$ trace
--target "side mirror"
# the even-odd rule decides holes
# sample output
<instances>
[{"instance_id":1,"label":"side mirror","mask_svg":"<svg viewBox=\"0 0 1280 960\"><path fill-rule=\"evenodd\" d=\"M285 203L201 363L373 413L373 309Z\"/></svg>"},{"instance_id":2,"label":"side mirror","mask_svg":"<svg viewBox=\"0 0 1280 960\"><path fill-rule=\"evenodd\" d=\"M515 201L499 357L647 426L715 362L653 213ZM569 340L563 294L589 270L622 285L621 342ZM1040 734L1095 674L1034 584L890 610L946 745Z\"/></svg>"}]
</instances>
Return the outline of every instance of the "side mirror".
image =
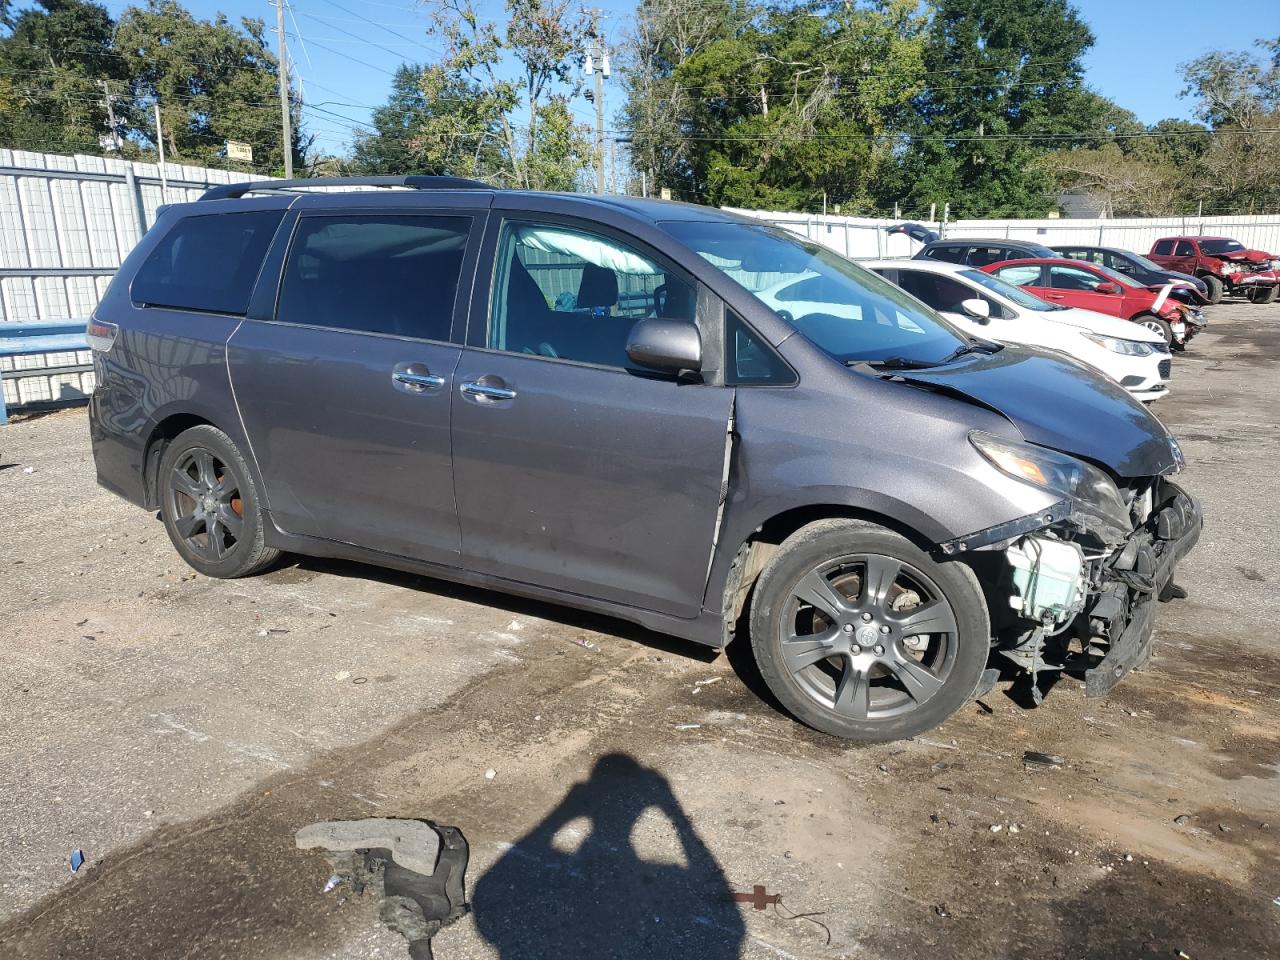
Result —
<instances>
[{"instance_id":1,"label":"side mirror","mask_svg":"<svg viewBox=\"0 0 1280 960\"><path fill-rule=\"evenodd\" d=\"M1121 289L1120 285L1114 282L1107 281L1099 284L1094 289L1094 293L1113 295L1121 294Z\"/></svg>"},{"instance_id":2,"label":"side mirror","mask_svg":"<svg viewBox=\"0 0 1280 960\"><path fill-rule=\"evenodd\" d=\"M979 298L971 298L963 301L960 305L963 312L968 316L982 323L988 322L990 318L990 305L986 300Z\"/></svg>"},{"instance_id":3,"label":"side mirror","mask_svg":"<svg viewBox=\"0 0 1280 960\"><path fill-rule=\"evenodd\" d=\"M697 325L690 321L647 318L639 321L632 327L626 346L627 356L638 365L654 369L675 372L683 370L699 371L701 367L701 338Z\"/></svg>"}]
</instances>

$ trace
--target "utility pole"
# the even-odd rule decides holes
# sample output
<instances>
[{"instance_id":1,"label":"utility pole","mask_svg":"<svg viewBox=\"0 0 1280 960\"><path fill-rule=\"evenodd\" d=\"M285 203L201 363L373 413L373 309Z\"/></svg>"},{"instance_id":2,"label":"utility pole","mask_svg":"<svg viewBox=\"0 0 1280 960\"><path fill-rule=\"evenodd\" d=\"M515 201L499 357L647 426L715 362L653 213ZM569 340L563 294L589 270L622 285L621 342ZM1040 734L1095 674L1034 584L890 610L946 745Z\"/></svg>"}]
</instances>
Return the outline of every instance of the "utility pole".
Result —
<instances>
[{"instance_id":1,"label":"utility pole","mask_svg":"<svg viewBox=\"0 0 1280 960\"><path fill-rule=\"evenodd\" d=\"M107 115L108 138L110 143L110 150L119 151L122 145L119 133L119 123L114 111L114 99L110 89L109 80L98 80L98 85L102 88L104 95L104 102Z\"/></svg>"},{"instance_id":2,"label":"utility pole","mask_svg":"<svg viewBox=\"0 0 1280 960\"><path fill-rule=\"evenodd\" d=\"M279 93L281 104L282 138L282 150L284 161L285 179L293 179L293 165L290 109L288 91L288 64L284 17L286 0L275 0L276 12L278 48L279 48L278 62Z\"/></svg>"},{"instance_id":3,"label":"utility pole","mask_svg":"<svg viewBox=\"0 0 1280 960\"><path fill-rule=\"evenodd\" d=\"M164 139L163 134L160 105L157 97L153 104L156 129L156 140L158 151L159 169L162 191L162 202L167 203L167 179L165 165Z\"/></svg>"},{"instance_id":4,"label":"utility pole","mask_svg":"<svg viewBox=\"0 0 1280 960\"><path fill-rule=\"evenodd\" d=\"M599 27L599 10L594 8L591 12L592 24L590 34L591 42L585 56L584 72L593 76L593 90L588 91L587 98L594 101L596 116L595 150L597 178L597 194L604 194L606 190L604 119L604 80L608 78L610 73L608 54L604 46Z\"/></svg>"}]
</instances>

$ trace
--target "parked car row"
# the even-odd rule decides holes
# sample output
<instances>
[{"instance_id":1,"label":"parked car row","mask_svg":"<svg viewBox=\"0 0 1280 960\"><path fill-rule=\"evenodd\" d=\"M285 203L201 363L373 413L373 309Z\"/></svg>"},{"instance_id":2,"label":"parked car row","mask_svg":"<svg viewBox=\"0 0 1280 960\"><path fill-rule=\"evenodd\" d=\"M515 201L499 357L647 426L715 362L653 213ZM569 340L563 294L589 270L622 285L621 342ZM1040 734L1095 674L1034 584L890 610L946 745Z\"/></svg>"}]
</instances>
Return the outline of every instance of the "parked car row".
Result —
<instances>
[{"instance_id":1,"label":"parked car row","mask_svg":"<svg viewBox=\"0 0 1280 960\"><path fill-rule=\"evenodd\" d=\"M1142 264L1136 254L1099 247L1071 247L1053 248L1029 241L963 239L926 243L916 255L916 259L962 263L994 273L998 269L1009 283L1028 287L1045 299L1139 323L1160 334L1171 349L1182 350L1208 322L1200 306L1207 302L1208 288L1196 278ZM1015 263L1016 269L1004 270Z\"/></svg>"},{"instance_id":2,"label":"parked car row","mask_svg":"<svg viewBox=\"0 0 1280 960\"><path fill-rule=\"evenodd\" d=\"M397 177L253 182L215 187L199 202L166 206L115 276L87 327L97 378L88 418L99 483L160 517L178 554L207 577L242 577L268 568L282 552L350 558L605 613L718 648L747 643L771 692L795 717L827 733L871 742L913 736L940 723L1008 671L1037 703L1045 676L1070 672L1100 697L1150 657L1156 602L1184 596L1173 576L1202 529L1199 505L1173 481L1183 454L1166 427L1112 377L1138 375L1156 391L1157 334L1139 324L1075 314L1041 344L1006 333L1053 307L981 270L921 261L883 262L873 271L774 226L715 209L647 200L498 190L457 178ZM938 313L887 276L922 294L932 284L949 310ZM1087 349L1110 377L1071 357Z\"/></svg>"}]
</instances>

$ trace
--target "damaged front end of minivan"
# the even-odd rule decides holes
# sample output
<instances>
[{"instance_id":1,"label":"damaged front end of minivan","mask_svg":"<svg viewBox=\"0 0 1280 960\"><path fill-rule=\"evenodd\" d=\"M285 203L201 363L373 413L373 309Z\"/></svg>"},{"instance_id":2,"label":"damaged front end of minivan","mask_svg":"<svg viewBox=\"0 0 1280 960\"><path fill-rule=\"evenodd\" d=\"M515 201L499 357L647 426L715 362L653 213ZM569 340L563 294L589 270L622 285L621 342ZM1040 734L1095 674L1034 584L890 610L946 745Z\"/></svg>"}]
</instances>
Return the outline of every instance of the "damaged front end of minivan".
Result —
<instances>
[{"instance_id":1,"label":"damaged front end of minivan","mask_svg":"<svg viewBox=\"0 0 1280 960\"><path fill-rule=\"evenodd\" d=\"M1098 467L1054 450L973 430L969 441L999 471L1061 496L1049 509L939 544L944 555L966 558L984 584L992 617L994 648L1004 662L1015 667L1031 703L1039 704L1052 680L1066 673L1084 677L1086 696L1102 696L1151 657L1155 603L1186 596L1173 580L1178 561L1196 545L1203 525L1199 503L1170 479L1185 462L1175 440L1170 438L1169 468L1161 475L1123 480L1119 484ZM986 690L996 681L997 669L987 670Z\"/></svg>"}]
</instances>

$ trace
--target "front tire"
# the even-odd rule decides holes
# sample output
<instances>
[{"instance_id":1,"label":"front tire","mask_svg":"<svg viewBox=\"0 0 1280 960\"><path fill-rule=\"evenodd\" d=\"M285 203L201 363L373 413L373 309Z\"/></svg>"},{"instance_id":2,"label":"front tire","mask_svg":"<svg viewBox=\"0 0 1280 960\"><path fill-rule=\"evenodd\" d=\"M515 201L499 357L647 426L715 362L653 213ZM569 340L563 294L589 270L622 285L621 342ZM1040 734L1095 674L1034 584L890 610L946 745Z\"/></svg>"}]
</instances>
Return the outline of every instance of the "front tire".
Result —
<instances>
[{"instance_id":1,"label":"front tire","mask_svg":"<svg viewBox=\"0 0 1280 960\"><path fill-rule=\"evenodd\" d=\"M183 432L168 445L159 465L158 481L162 519L172 543L187 564L206 576L220 578L238 578L259 572L278 559L279 550L266 546L258 492L243 457L227 435L211 425L200 425Z\"/></svg>"},{"instance_id":2,"label":"front tire","mask_svg":"<svg viewBox=\"0 0 1280 960\"><path fill-rule=\"evenodd\" d=\"M1144 327L1162 336L1166 344L1172 347L1174 343L1174 338L1171 326L1163 319L1152 314L1143 314L1136 318L1137 322Z\"/></svg>"},{"instance_id":3,"label":"front tire","mask_svg":"<svg viewBox=\"0 0 1280 960\"><path fill-rule=\"evenodd\" d=\"M959 562L939 563L901 535L865 521L834 519L813 523L786 540L761 574L752 601L750 640L761 674L775 696L799 721L828 734L864 742L885 742L913 736L939 725L970 699L984 670L990 649L990 626L984 597L971 568Z\"/></svg>"},{"instance_id":4,"label":"front tire","mask_svg":"<svg viewBox=\"0 0 1280 960\"><path fill-rule=\"evenodd\" d=\"M1208 304L1216 304L1220 302L1223 296L1224 290L1223 282L1216 277L1209 275L1205 275L1200 278L1207 286Z\"/></svg>"}]
</instances>

